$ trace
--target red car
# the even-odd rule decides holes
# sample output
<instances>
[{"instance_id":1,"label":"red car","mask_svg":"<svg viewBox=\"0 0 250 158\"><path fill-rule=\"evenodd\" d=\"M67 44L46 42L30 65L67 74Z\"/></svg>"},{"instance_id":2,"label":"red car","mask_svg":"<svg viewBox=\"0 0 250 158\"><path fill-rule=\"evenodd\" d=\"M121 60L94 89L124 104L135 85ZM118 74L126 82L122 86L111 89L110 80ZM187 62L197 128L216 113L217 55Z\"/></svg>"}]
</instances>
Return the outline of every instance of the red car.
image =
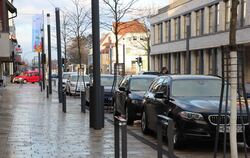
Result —
<instances>
[{"instance_id":1,"label":"red car","mask_svg":"<svg viewBox=\"0 0 250 158\"><path fill-rule=\"evenodd\" d=\"M38 82L42 80L42 78L41 74L39 78L39 72L37 71L24 71L26 72L22 72L19 76L17 76L13 79L13 83L18 83L22 82L25 83L29 82L33 83Z\"/></svg>"}]
</instances>

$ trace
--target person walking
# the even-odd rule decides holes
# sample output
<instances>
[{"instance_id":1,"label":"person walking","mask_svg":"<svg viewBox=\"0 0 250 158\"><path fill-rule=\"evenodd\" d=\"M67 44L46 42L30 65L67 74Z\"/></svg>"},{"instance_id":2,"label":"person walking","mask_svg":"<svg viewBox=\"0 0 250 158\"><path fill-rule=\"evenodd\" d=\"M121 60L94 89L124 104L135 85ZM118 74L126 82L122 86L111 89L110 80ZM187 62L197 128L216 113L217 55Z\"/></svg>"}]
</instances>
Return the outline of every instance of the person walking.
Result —
<instances>
[{"instance_id":1,"label":"person walking","mask_svg":"<svg viewBox=\"0 0 250 158\"><path fill-rule=\"evenodd\" d=\"M165 75L170 73L169 72L167 68L168 67L162 67L161 71L160 72L161 75Z\"/></svg>"}]
</instances>

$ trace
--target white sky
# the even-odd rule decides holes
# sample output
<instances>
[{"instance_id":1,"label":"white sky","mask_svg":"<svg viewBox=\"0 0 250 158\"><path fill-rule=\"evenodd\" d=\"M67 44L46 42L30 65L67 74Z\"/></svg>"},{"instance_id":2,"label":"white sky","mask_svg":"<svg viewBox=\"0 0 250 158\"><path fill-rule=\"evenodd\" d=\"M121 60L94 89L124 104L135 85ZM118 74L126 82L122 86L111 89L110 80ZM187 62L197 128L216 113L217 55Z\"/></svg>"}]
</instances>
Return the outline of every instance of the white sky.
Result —
<instances>
[{"instance_id":1,"label":"white sky","mask_svg":"<svg viewBox=\"0 0 250 158\"><path fill-rule=\"evenodd\" d=\"M55 29L55 7L59 7L62 11L60 14L64 11L70 10L70 8L69 4L71 4L71 0L18 0L14 0L14 5L17 9L18 16L14 20L16 27L16 31L18 43L20 44L23 50L23 58L26 59L31 60L36 54L32 52L32 16L35 14L41 14L44 10L44 14L50 13L51 15L51 30L53 35L56 30ZM151 6L153 5L160 8L165 6L168 4L168 0L138 0L138 1L135 5L135 7ZM52 47L56 47L56 44L55 37L52 37ZM56 58L56 49L52 49L52 58ZM47 39L47 37L45 34L45 47L47 47L46 43ZM90 6L90 0L88 0L88 2L83 2ZM45 19L45 30L47 26L46 19L45 17ZM46 29L45 32L46 34Z\"/></svg>"}]
</instances>

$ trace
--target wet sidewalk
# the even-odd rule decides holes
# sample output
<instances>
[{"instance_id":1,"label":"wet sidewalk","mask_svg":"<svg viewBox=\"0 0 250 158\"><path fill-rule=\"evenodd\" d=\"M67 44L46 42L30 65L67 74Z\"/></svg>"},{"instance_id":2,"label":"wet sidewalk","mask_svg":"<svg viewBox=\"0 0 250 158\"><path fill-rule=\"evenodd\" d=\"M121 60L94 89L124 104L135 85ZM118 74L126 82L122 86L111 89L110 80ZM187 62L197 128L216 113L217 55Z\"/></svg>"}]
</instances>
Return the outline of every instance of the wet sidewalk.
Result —
<instances>
[{"instance_id":1,"label":"wet sidewalk","mask_svg":"<svg viewBox=\"0 0 250 158\"><path fill-rule=\"evenodd\" d=\"M45 92L41 93L38 84L26 84L22 86L18 85L8 85L8 87L0 90L0 158L28 158L32 157L37 158L69 157L76 158L114 158L114 131L113 126L110 120L105 120L105 128L101 130L97 131L89 128L89 115L88 111L84 114L80 112L80 99L68 99L66 114L62 113L61 104L58 103L57 94L53 91L53 96L47 100ZM129 134L128 137L128 157L135 158L152 158L157 157L157 152L149 146L142 143Z\"/></svg>"}]
</instances>

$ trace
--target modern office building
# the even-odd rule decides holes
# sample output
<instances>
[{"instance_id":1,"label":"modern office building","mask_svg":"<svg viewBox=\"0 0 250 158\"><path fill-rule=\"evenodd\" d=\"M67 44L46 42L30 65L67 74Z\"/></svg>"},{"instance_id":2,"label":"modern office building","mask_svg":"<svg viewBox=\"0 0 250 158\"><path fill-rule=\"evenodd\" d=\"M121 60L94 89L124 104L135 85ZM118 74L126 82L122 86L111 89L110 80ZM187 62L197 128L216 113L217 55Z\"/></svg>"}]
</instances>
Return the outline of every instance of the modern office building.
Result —
<instances>
[{"instance_id":1,"label":"modern office building","mask_svg":"<svg viewBox=\"0 0 250 158\"><path fill-rule=\"evenodd\" d=\"M150 63L151 70L160 71L161 67L166 66L169 68L170 73L182 74L186 73L197 74L206 74L221 75L221 67L222 51L221 46L227 46L229 43L229 36L231 0L226 1L222 0L171 0L167 6L158 10L158 14L152 16L150 20L151 26L151 39L152 45L150 57L151 59ZM239 0L238 10L237 33L237 45L244 45L246 52L244 58L248 61L250 60L250 0ZM245 63L245 71L250 72L250 62ZM246 81L250 83L250 73L246 74Z\"/></svg>"}]
</instances>

